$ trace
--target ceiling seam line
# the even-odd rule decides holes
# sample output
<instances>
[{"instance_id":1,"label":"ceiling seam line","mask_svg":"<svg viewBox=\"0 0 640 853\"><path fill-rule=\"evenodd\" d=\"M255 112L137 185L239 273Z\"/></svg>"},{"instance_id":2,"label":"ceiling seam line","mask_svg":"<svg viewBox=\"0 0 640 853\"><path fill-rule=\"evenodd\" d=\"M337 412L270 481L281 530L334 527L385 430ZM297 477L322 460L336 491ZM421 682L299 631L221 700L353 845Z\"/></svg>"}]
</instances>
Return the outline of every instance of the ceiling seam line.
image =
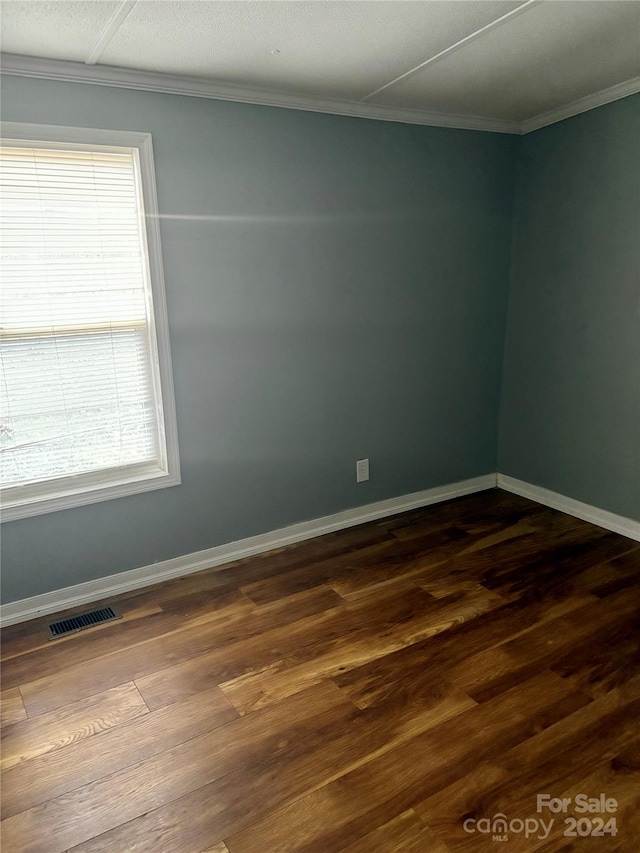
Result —
<instances>
[{"instance_id":1,"label":"ceiling seam line","mask_svg":"<svg viewBox=\"0 0 640 853\"><path fill-rule=\"evenodd\" d=\"M375 90L361 98L359 102L364 102L382 92L415 75L437 61L449 55L485 34L506 23L513 18L539 4L542 0L528 0L521 5L453 44Z\"/></svg>"},{"instance_id":2,"label":"ceiling seam line","mask_svg":"<svg viewBox=\"0 0 640 853\"><path fill-rule=\"evenodd\" d=\"M102 31L95 43L88 57L84 62L88 65L93 65L97 63L100 57L109 44L128 15L136 4L137 0L122 0L121 4L111 17Z\"/></svg>"}]
</instances>

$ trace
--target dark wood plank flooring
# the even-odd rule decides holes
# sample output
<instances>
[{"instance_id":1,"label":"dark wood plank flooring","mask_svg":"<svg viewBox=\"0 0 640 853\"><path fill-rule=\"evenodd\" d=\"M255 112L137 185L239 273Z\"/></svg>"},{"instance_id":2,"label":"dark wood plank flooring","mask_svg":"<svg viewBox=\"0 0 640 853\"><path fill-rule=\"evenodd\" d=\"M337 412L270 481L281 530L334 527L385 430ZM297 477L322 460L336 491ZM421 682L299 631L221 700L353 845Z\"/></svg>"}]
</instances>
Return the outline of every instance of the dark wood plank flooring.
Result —
<instances>
[{"instance_id":1,"label":"dark wood plank flooring","mask_svg":"<svg viewBox=\"0 0 640 853\"><path fill-rule=\"evenodd\" d=\"M2 840L5 853L124 853L129 850L156 853L449 853L497 850L548 853L639 853L640 841L640 544L505 492L493 490L372 523L117 597L124 619L50 643L40 629L51 617L6 628L2 645ZM585 818L580 830L599 828L593 813L575 813L576 794L601 795L616 799L616 835L567 837L565 817ZM513 824L501 844L479 828L499 813ZM567 813L537 812L537 794L572 799ZM551 829L519 830L542 818Z\"/></svg>"}]
</instances>

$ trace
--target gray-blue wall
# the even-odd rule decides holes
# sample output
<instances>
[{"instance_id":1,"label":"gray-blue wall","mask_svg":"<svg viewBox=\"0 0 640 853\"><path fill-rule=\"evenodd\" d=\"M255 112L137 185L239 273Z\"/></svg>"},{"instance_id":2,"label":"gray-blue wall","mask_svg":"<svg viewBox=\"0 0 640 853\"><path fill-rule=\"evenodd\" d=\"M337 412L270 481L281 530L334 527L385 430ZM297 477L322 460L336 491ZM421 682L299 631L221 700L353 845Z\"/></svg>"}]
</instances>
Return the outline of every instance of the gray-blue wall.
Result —
<instances>
[{"instance_id":1,"label":"gray-blue wall","mask_svg":"<svg viewBox=\"0 0 640 853\"><path fill-rule=\"evenodd\" d=\"M420 127L104 87L4 77L2 106L4 120L147 131L153 133L160 212L165 215L210 216L212 220L163 219L162 233L183 480L182 486L3 524L3 599L9 601L162 560L363 504L495 471L501 369L508 280L513 171L518 138L499 134ZM355 485L355 459L371 459L371 482Z\"/></svg>"},{"instance_id":2,"label":"gray-blue wall","mask_svg":"<svg viewBox=\"0 0 640 853\"><path fill-rule=\"evenodd\" d=\"M626 98L530 134L519 140L511 276L501 412L499 471L635 520L640 518L640 324L640 95Z\"/></svg>"}]
</instances>

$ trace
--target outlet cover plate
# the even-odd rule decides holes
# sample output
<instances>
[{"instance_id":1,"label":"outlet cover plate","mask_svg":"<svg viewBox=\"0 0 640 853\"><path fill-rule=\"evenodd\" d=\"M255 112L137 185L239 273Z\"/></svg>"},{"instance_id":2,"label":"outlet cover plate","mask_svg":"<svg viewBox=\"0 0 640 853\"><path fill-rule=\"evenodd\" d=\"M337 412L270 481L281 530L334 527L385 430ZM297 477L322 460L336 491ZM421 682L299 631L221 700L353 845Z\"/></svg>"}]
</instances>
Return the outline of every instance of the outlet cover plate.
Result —
<instances>
[{"instance_id":1,"label":"outlet cover plate","mask_svg":"<svg viewBox=\"0 0 640 853\"><path fill-rule=\"evenodd\" d=\"M368 458L364 459L356 461L356 482L359 483L364 482L369 480L369 459Z\"/></svg>"}]
</instances>

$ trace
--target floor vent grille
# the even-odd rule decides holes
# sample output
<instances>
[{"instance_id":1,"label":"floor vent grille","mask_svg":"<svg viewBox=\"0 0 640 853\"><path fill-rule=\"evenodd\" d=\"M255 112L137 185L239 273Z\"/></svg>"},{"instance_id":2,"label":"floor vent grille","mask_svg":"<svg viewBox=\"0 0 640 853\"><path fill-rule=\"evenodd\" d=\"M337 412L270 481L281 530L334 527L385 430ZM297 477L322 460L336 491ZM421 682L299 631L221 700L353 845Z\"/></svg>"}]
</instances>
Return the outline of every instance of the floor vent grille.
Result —
<instances>
[{"instance_id":1,"label":"floor vent grille","mask_svg":"<svg viewBox=\"0 0 640 853\"><path fill-rule=\"evenodd\" d=\"M90 611L49 624L48 629L50 635L50 639L54 639L92 627L96 625L122 618L112 607L106 607L101 609Z\"/></svg>"}]
</instances>

